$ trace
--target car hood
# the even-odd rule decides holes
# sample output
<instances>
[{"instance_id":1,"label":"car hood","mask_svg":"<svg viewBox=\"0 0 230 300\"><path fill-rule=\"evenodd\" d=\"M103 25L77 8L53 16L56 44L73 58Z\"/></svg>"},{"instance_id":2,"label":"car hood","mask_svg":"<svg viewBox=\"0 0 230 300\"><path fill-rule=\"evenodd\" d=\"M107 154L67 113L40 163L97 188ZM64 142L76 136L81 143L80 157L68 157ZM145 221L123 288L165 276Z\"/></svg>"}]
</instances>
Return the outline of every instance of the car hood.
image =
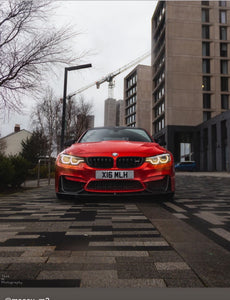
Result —
<instances>
[{"instance_id":1,"label":"car hood","mask_svg":"<svg viewBox=\"0 0 230 300\"><path fill-rule=\"evenodd\" d=\"M81 143L77 143L66 149L62 152L71 155L83 157L98 156L110 156L114 153L116 153L120 156L139 156L146 157L161 154L168 152L168 151L156 143L144 142L117 141L100 141L102 142Z\"/></svg>"}]
</instances>

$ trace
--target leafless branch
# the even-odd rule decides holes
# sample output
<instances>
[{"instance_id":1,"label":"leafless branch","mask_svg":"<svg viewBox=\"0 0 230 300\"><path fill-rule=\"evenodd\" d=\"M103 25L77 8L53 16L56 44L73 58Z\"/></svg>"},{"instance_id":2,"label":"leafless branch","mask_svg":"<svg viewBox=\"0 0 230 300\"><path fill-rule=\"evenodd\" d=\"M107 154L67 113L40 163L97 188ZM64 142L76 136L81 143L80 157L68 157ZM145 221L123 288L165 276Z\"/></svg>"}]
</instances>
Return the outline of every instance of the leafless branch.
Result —
<instances>
[{"instance_id":1,"label":"leafless branch","mask_svg":"<svg viewBox=\"0 0 230 300\"><path fill-rule=\"evenodd\" d=\"M39 84L44 76L48 72L53 69L55 65L60 64L70 65L79 60L85 53L80 54L77 56L72 53L71 48L66 44L79 34L68 27L57 29L51 27L48 31L40 21L46 22L47 12L52 2L51 0L4 0L0 10L0 109L6 108L13 110L20 111L22 106L21 95L27 92L35 91L39 91Z\"/></svg>"}]
</instances>

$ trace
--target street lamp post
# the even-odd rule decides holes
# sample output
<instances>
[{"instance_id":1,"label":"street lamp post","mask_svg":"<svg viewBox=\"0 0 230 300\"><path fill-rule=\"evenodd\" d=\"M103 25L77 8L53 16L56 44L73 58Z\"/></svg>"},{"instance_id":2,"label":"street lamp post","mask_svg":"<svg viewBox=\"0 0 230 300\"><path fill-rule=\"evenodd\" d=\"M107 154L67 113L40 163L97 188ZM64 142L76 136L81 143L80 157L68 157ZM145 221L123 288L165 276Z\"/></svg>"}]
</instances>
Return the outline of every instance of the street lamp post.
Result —
<instances>
[{"instance_id":1,"label":"street lamp post","mask_svg":"<svg viewBox=\"0 0 230 300\"><path fill-rule=\"evenodd\" d=\"M67 67L65 68L64 77L64 81L63 98L63 103L62 120L61 137L61 150L65 149L64 148L64 138L65 134L66 112L66 102L67 84L67 79L68 71L76 70L86 68L92 67L92 65L90 64L86 64L84 65L80 65L71 67Z\"/></svg>"}]
</instances>

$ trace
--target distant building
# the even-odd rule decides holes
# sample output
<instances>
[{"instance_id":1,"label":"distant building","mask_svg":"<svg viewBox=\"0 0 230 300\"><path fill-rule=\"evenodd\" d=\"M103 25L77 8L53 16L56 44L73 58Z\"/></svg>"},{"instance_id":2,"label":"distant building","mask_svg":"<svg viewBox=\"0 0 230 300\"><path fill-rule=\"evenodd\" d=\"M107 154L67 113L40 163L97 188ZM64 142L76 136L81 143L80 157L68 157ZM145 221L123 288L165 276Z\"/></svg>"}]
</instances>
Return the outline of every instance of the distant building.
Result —
<instances>
[{"instance_id":1,"label":"distant building","mask_svg":"<svg viewBox=\"0 0 230 300\"><path fill-rule=\"evenodd\" d=\"M124 123L126 126L137 127L141 127L145 129L150 132L151 128L151 104L152 94L151 90L152 86L151 84L152 72L151 66L139 65L131 71L124 79Z\"/></svg>"},{"instance_id":2,"label":"distant building","mask_svg":"<svg viewBox=\"0 0 230 300\"><path fill-rule=\"evenodd\" d=\"M104 113L104 126L120 126L124 125L124 121L123 123L124 117L124 111L123 100L118 100L111 98L109 98L105 100Z\"/></svg>"},{"instance_id":3,"label":"distant building","mask_svg":"<svg viewBox=\"0 0 230 300\"><path fill-rule=\"evenodd\" d=\"M2 153L8 156L11 155L18 155L22 150L22 144L21 146L22 141L26 141L26 139L31 137L32 135L32 133L24 129L20 130L20 125L16 124L14 130L14 132L0 139L1 149L1 153Z\"/></svg>"},{"instance_id":4,"label":"distant building","mask_svg":"<svg viewBox=\"0 0 230 300\"><path fill-rule=\"evenodd\" d=\"M122 100L117 100L116 105L116 126L124 126L124 101Z\"/></svg>"}]
</instances>

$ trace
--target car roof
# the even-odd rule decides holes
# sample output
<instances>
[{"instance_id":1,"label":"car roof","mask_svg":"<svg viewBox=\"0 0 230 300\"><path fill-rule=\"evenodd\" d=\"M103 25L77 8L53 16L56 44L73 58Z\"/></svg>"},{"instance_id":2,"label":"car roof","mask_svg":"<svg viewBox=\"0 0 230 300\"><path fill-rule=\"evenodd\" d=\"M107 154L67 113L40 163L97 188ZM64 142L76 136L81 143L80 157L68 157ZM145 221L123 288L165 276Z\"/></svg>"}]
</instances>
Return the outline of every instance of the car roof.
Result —
<instances>
[{"instance_id":1,"label":"car roof","mask_svg":"<svg viewBox=\"0 0 230 300\"><path fill-rule=\"evenodd\" d=\"M139 127L135 127L121 126L101 126L97 127L90 128L87 130L102 129L132 129L132 130L136 129L140 129L146 131L144 128Z\"/></svg>"}]
</instances>

